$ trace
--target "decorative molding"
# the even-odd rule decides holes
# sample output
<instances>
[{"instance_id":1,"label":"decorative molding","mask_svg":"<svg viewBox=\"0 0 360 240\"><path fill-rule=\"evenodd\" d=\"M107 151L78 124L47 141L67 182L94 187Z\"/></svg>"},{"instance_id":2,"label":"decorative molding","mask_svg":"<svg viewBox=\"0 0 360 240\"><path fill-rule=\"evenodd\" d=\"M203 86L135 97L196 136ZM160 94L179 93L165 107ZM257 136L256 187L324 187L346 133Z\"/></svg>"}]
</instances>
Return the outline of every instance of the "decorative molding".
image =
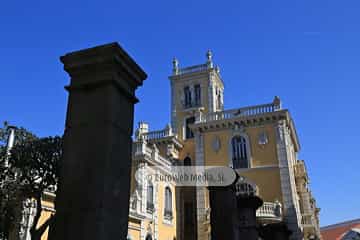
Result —
<instances>
[{"instance_id":1,"label":"decorative molding","mask_svg":"<svg viewBox=\"0 0 360 240\"><path fill-rule=\"evenodd\" d=\"M221 148L221 141L219 137L218 136L214 136L214 138L212 140L211 147L212 145L212 150L217 153Z\"/></svg>"},{"instance_id":2,"label":"decorative molding","mask_svg":"<svg viewBox=\"0 0 360 240\"><path fill-rule=\"evenodd\" d=\"M289 229L294 232L291 236L291 239L297 240L301 234L300 232L302 228L301 223L301 219L300 210L298 206L298 202L295 195L296 193L296 187L295 183L292 183L291 176L291 171L294 171L289 164L290 159L289 158L288 148L289 142L287 136L288 135L285 121L280 121L275 125L276 135L276 139L277 153L279 161L281 188L283 197L284 215L284 219Z\"/></svg>"},{"instance_id":3,"label":"decorative molding","mask_svg":"<svg viewBox=\"0 0 360 240\"><path fill-rule=\"evenodd\" d=\"M258 136L258 142L257 142L259 147L262 149L264 149L266 145L267 145L269 141L267 132L264 130L260 132Z\"/></svg>"},{"instance_id":4,"label":"decorative molding","mask_svg":"<svg viewBox=\"0 0 360 240\"><path fill-rule=\"evenodd\" d=\"M207 190L203 187L196 187L196 192L197 214L197 232L198 240L201 240L205 239L205 234L207 237L205 225L202 223L204 223L206 219L205 204L205 190ZM204 166L204 137L202 133L196 132L195 135L195 160L196 166Z\"/></svg>"}]
</instances>

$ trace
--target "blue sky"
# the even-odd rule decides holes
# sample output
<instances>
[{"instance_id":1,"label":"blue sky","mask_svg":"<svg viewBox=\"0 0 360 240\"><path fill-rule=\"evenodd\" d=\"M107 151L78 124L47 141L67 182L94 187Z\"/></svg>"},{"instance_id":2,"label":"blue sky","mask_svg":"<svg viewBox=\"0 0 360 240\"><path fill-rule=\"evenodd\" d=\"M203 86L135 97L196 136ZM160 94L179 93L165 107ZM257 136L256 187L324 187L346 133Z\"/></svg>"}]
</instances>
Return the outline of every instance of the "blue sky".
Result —
<instances>
[{"instance_id":1,"label":"blue sky","mask_svg":"<svg viewBox=\"0 0 360 240\"><path fill-rule=\"evenodd\" d=\"M175 56L179 59L181 67L205 62L205 51L212 48L215 63L220 66L225 85L225 107L230 108L270 102L276 94L281 97L284 107L289 108L295 121L302 146L300 158L306 160L313 192L321 209L321 226L360 217L360 160L357 152L360 148L359 140L360 132L359 126L360 36L360 2L355 0L336 1L330 0L228 1L40 1L3 1L0 7L0 103L0 121L7 120L16 125L24 126L40 136L63 134L67 95L63 88L70 80L64 71L58 57L71 51L109 42L118 41L136 60L148 74L148 78L137 94L141 101L136 107L136 121L146 120L152 129L163 128L169 121L170 102L168 77L171 72L171 60Z\"/></svg>"}]
</instances>

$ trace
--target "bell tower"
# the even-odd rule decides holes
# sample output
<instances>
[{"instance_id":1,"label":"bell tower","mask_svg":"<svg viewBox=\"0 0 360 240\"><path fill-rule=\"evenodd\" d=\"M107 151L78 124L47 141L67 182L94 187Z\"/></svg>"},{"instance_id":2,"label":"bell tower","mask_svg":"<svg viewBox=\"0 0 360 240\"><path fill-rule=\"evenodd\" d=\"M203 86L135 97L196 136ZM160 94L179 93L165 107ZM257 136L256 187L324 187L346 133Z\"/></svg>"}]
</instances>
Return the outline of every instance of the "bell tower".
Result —
<instances>
[{"instance_id":1,"label":"bell tower","mask_svg":"<svg viewBox=\"0 0 360 240\"><path fill-rule=\"evenodd\" d=\"M224 110L223 109L223 101L224 85L220 75L220 70L218 66L214 66L212 53L209 49L206 54L206 62L202 64L181 68L180 69L178 59L174 58L173 63L172 75L169 77L171 85L171 124L173 129L178 135L180 139L187 140L194 137L188 125L197 121L201 113L206 113Z\"/></svg>"}]
</instances>

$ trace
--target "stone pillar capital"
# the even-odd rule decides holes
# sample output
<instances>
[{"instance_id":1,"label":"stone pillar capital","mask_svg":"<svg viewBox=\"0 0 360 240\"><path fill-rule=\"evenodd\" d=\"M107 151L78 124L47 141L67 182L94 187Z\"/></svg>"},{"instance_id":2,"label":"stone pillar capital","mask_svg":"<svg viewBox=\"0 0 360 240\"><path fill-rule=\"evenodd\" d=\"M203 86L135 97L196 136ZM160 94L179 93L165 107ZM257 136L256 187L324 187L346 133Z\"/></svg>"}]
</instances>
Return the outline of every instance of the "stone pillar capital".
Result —
<instances>
[{"instance_id":1,"label":"stone pillar capital","mask_svg":"<svg viewBox=\"0 0 360 240\"><path fill-rule=\"evenodd\" d=\"M82 50L72 52L60 57L61 62L64 64L64 70L71 76L71 84L65 88L68 90L89 89L99 87L104 85L113 84L125 95L136 103L137 101L134 92L137 87L142 85L144 79L146 79L147 75L129 55L122 49L118 43L114 42L109 44L102 45Z\"/></svg>"}]
</instances>

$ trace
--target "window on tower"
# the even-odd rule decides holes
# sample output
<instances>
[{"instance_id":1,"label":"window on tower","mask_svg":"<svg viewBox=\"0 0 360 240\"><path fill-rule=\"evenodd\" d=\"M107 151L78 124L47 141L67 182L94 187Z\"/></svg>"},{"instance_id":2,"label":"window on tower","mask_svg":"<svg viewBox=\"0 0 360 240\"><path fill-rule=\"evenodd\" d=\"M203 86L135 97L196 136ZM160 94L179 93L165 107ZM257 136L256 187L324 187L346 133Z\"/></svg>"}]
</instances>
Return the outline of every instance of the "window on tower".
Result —
<instances>
[{"instance_id":1,"label":"window on tower","mask_svg":"<svg viewBox=\"0 0 360 240\"><path fill-rule=\"evenodd\" d=\"M199 84L198 84L194 86L195 98L195 106L200 106L201 102L201 88Z\"/></svg>"},{"instance_id":2,"label":"window on tower","mask_svg":"<svg viewBox=\"0 0 360 240\"><path fill-rule=\"evenodd\" d=\"M220 110L223 108L222 105L222 98L221 91L219 91L217 95L217 109Z\"/></svg>"},{"instance_id":3,"label":"window on tower","mask_svg":"<svg viewBox=\"0 0 360 240\"><path fill-rule=\"evenodd\" d=\"M246 139L242 136L234 136L232 140L232 161L233 167L234 169L243 168L248 168L249 166L249 156L247 148L247 143Z\"/></svg>"},{"instance_id":4,"label":"window on tower","mask_svg":"<svg viewBox=\"0 0 360 240\"><path fill-rule=\"evenodd\" d=\"M189 125L195 123L195 117L189 117L191 118L187 118L185 122L186 122L185 125L186 123L185 131L185 135L186 139L192 138L194 137L194 133L193 132L189 127Z\"/></svg>"},{"instance_id":5,"label":"window on tower","mask_svg":"<svg viewBox=\"0 0 360 240\"><path fill-rule=\"evenodd\" d=\"M189 87L187 85L184 89L184 104L185 108L191 107L192 100L191 91Z\"/></svg>"}]
</instances>

